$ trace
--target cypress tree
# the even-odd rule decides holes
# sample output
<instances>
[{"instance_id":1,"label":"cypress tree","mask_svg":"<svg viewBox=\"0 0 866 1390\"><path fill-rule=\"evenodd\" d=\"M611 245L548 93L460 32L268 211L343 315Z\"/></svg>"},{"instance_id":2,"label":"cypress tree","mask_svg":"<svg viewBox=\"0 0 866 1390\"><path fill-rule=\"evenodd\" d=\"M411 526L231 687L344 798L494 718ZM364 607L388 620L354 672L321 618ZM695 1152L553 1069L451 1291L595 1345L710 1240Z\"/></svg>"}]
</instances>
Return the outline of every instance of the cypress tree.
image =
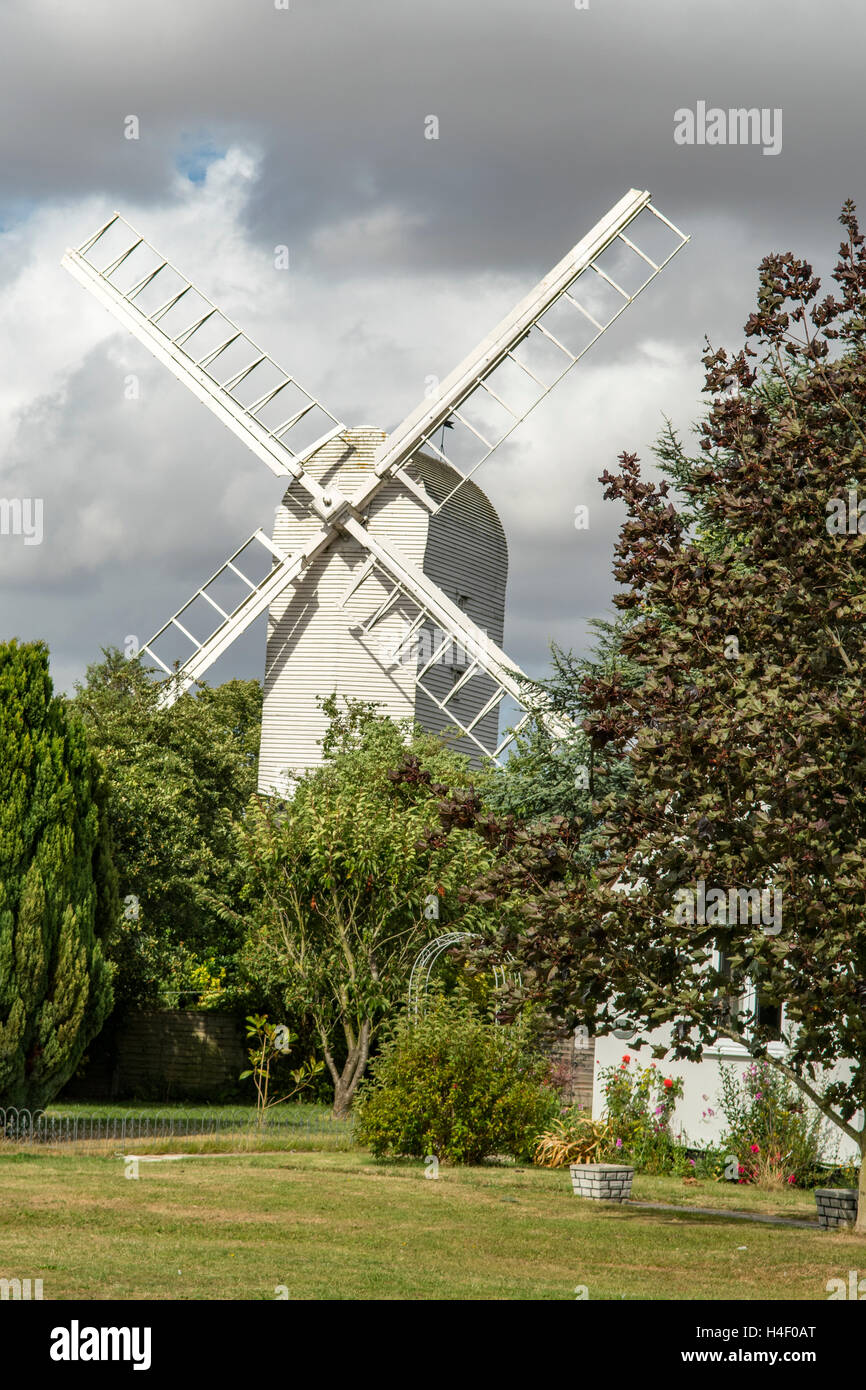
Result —
<instances>
[{"instance_id":1,"label":"cypress tree","mask_svg":"<svg viewBox=\"0 0 866 1390\"><path fill-rule=\"evenodd\" d=\"M65 701L53 695L46 648L40 643L23 644L13 641L0 645L0 1105L37 1108L51 1100L75 1071L89 1042L99 1033L112 1004L111 972L101 944L118 915L119 905L99 768L80 722L70 715Z\"/></svg>"}]
</instances>

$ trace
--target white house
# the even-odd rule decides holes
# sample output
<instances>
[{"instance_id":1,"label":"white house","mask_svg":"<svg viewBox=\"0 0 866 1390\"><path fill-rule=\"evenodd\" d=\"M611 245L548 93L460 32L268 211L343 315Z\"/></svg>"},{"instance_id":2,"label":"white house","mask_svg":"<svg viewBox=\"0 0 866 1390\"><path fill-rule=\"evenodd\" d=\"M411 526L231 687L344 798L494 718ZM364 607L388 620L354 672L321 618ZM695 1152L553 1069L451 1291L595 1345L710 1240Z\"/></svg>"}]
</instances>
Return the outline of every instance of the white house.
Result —
<instances>
[{"instance_id":1,"label":"white house","mask_svg":"<svg viewBox=\"0 0 866 1390\"><path fill-rule=\"evenodd\" d=\"M601 1118L606 1107L600 1074L608 1067L619 1067L625 1054L632 1059L632 1066L648 1067L654 1060L665 1076L684 1078L684 1095L676 1104L672 1130L691 1146L699 1147L719 1142L726 1125L719 1104L721 1088L720 1068L734 1066L740 1074L749 1066L751 1059L744 1047L732 1041L720 1040L718 1046L706 1050L700 1062L656 1060L652 1054L652 1045L671 1045L673 1030L668 1026L647 1035L652 1041L642 1049L635 1050L625 1037L610 1034L596 1038L592 1113L594 1118ZM823 1158L832 1161L860 1160L857 1146L835 1126L827 1123ZM850 1066L843 1061L831 1072L826 1072L822 1081L827 1082L836 1074L844 1075ZM769 1043L769 1053L782 1057L786 1051L783 1043ZM853 1119L855 1129L863 1122L862 1114ZM807 1108L814 1113L814 1107L807 1101Z\"/></svg>"}]
</instances>

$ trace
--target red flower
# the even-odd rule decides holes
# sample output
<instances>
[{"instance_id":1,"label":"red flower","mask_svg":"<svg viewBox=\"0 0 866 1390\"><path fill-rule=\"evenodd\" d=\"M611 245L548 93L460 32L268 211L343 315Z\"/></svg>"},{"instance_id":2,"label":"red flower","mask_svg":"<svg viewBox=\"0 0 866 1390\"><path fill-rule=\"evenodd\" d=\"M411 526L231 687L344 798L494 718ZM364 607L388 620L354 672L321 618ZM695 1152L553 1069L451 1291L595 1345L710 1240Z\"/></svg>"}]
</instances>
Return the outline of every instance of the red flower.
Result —
<instances>
[{"instance_id":1,"label":"red flower","mask_svg":"<svg viewBox=\"0 0 866 1390\"><path fill-rule=\"evenodd\" d=\"M673 1085L673 1080L665 1078L663 1082L664 1087L670 1089Z\"/></svg>"},{"instance_id":2,"label":"red flower","mask_svg":"<svg viewBox=\"0 0 866 1390\"><path fill-rule=\"evenodd\" d=\"M625 1054L622 1058L622 1063L627 1065L630 1061L630 1054Z\"/></svg>"},{"instance_id":3,"label":"red flower","mask_svg":"<svg viewBox=\"0 0 866 1390\"><path fill-rule=\"evenodd\" d=\"M787 1180L789 1184L794 1184L796 1180L795 1175L791 1174Z\"/></svg>"},{"instance_id":4,"label":"red flower","mask_svg":"<svg viewBox=\"0 0 866 1390\"><path fill-rule=\"evenodd\" d=\"M752 1144L750 1147L750 1152L755 1153L759 1153L760 1149L758 1144Z\"/></svg>"}]
</instances>

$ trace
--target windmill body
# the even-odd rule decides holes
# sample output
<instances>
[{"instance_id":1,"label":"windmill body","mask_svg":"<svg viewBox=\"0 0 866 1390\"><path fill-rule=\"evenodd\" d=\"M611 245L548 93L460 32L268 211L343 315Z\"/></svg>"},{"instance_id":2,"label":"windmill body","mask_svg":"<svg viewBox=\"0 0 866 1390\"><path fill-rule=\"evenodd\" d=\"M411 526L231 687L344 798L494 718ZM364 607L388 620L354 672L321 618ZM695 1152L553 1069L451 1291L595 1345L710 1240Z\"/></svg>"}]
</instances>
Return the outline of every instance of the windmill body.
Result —
<instances>
[{"instance_id":1,"label":"windmill body","mask_svg":"<svg viewBox=\"0 0 866 1390\"><path fill-rule=\"evenodd\" d=\"M430 731L444 732L457 719L470 726L495 694L495 682L481 670L466 678L474 652L431 622L417 623L418 612L410 597L398 591L389 604L392 588L386 575L369 569L367 551L354 537L342 535L310 564L300 583L283 592L271 606L269 616L259 779L260 791L286 794L294 772L319 764L327 721L317 700L330 693L372 701L393 718L414 720ZM495 645L502 646L508 553L504 532L490 501L473 482L466 483L443 510L433 512L395 478L381 488L371 500L363 522L372 535L391 542L459 607ZM347 496L359 493L388 437L375 428L358 428L330 441L307 461L306 468L324 487L334 483ZM316 529L306 499L290 486L277 513L273 534L274 547L289 557L303 551ZM413 476L435 505L453 491L461 476L439 459L419 453L413 462ZM499 743L499 705L473 725L473 736L458 743L476 764Z\"/></svg>"},{"instance_id":2,"label":"windmill body","mask_svg":"<svg viewBox=\"0 0 866 1390\"><path fill-rule=\"evenodd\" d=\"M260 784L264 792L286 791L293 773L319 763L325 723L316 699L334 692L379 703L386 712L450 734L473 760L499 757L528 718L525 677L502 649L507 552L500 520L472 477L689 240L652 205L649 192L631 189L389 436L372 429L350 430L117 214L61 263L274 473L289 484L271 536L258 528L140 649L166 676L159 699L166 706L192 688L259 616L269 613ZM553 739L567 739L572 728L551 710L535 706Z\"/></svg>"}]
</instances>

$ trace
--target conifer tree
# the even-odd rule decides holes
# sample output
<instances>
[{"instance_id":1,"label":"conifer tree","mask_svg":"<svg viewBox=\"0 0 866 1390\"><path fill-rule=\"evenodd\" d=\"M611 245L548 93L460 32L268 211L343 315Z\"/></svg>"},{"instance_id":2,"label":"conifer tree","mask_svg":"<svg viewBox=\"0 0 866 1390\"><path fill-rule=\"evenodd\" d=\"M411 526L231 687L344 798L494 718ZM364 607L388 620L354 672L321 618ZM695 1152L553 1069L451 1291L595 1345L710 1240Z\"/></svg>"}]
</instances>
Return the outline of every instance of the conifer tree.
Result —
<instances>
[{"instance_id":1,"label":"conifer tree","mask_svg":"<svg viewBox=\"0 0 866 1390\"><path fill-rule=\"evenodd\" d=\"M89 1042L99 1033L112 1003L111 973L101 943L118 916L119 906L100 776L82 725L70 715L64 701L53 694L46 648L40 643L22 644L14 640L0 645L0 1106L39 1108L52 1099L75 1071Z\"/></svg>"}]
</instances>

